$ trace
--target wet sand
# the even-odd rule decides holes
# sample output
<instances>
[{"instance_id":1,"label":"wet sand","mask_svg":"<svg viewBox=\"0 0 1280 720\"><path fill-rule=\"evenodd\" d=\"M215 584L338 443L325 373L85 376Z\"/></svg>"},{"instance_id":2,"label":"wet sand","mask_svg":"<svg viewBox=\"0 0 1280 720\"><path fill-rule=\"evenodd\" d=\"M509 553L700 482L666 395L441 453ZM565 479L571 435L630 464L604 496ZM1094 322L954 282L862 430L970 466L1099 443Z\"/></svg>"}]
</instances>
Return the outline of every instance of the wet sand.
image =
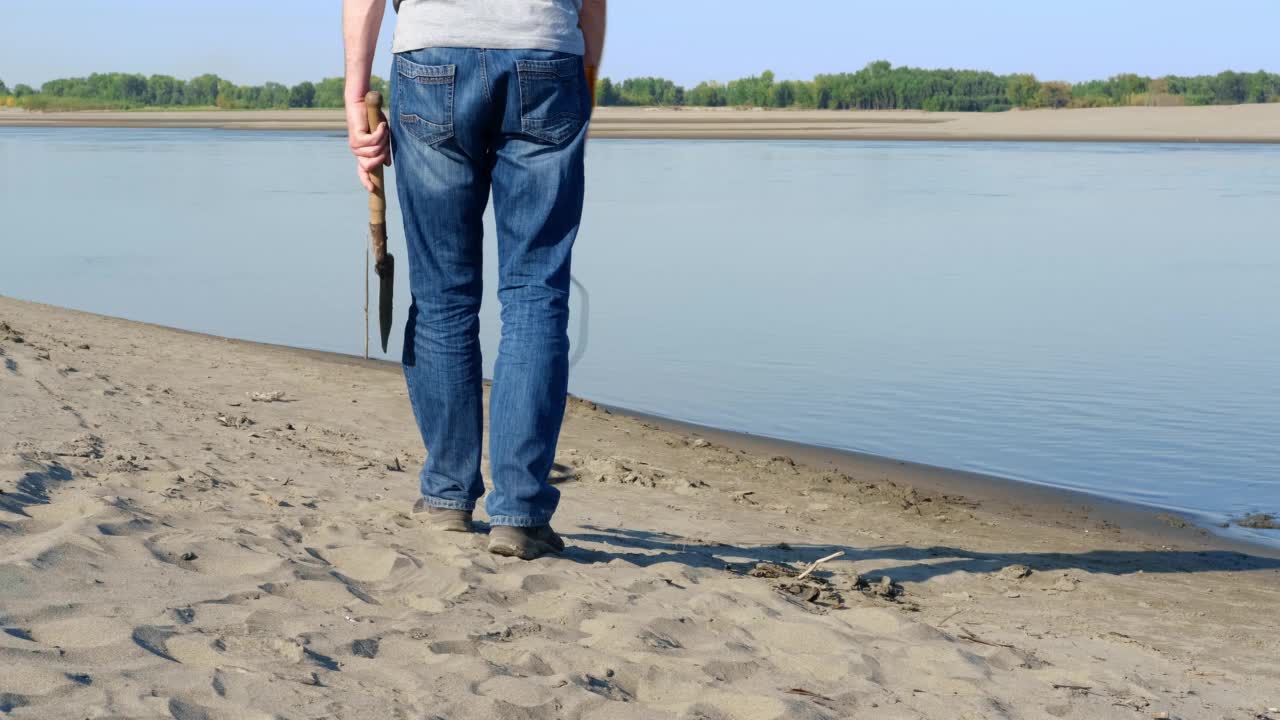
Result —
<instances>
[{"instance_id":1,"label":"wet sand","mask_svg":"<svg viewBox=\"0 0 1280 720\"><path fill-rule=\"evenodd\" d=\"M1149 529L1074 501L1009 497L973 477L879 459L839 466L744 439L632 416L579 400L571 401L555 477L564 496L556 524L571 545L565 555L527 563L488 555L482 535L433 534L410 513L422 456L399 369L389 363L228 340L0 298L0 697L11 717L145 717L752 718L1221 717L1278 718L1280 561L1269 551L1230 546L1193 528ZM804 579L794 577L814 561L837 554Z\"/></svg>"},{"instance_id":2,"label":"wet sand","mask_svg":"<svg viewBox=\"0 0 1280 720\"><path fill-rule=\"evenodd\" d=\"M1196 107L1149 107L1019 111L1000 113L929 113L918 111L822 111L701 109L601 108L594 116L591 136L601 138L666 139L747 139L1152 142L1205 143L1280 143L1280 102L1264 105ZM80 127L213 128L233 130L307 130L345 132L343 113L336 110L249 111L158 111L34 113L10 110L0 112L0 127Z\"/></svg>"}]
</instances>

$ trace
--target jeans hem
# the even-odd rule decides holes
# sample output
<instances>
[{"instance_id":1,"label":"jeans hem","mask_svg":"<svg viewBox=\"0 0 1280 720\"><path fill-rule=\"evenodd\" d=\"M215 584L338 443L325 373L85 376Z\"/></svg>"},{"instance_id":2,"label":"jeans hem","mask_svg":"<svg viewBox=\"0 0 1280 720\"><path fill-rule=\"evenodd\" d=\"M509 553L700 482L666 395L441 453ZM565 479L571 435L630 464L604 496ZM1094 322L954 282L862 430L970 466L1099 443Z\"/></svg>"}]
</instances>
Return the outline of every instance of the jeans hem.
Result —
<instances>
[{"instance_id":1,"label":"jeans hem","mask_svg":"<svg viewBox=\"0 0 1280 720\"><path fill-rule=\"evenodd\" d=\"M490 526L505 526L525 528L539 527L549 525L552 516L548 515L544 516L514 516L498 515L500 516L490 516L489 521Z\"/></svg>"},{"instance_id":2,"label":"jeans hem","mask_svg":"<svg viewBox=\"0 0 1280 720\"><path fill-rule=\"evenodd\" d=\"M459 501L447 500L424 495L422 499L425 504L431 507L439 509L460 510L470 512L474 511L476 504L475 502Z\"/></svg>"}]
</instances>

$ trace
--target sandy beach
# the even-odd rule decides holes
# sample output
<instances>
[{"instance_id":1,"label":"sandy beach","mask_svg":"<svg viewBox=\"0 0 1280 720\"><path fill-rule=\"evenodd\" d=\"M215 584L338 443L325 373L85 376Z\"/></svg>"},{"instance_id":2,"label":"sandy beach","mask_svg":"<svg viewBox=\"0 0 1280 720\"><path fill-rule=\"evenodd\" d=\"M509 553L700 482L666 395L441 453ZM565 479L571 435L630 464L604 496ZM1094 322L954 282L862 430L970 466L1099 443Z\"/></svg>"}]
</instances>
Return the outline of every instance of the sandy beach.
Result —
<instances>
[{"instance_id":1,"label":"sandy beach","mask_svg":"<svg viewBox=\"0 0 1280 720\"><path fill-rule=\"evenodd\" d=\"M564 497L556 524L571 546L562 557L526 562L486 554L483 536L433 534L411 515L422 456L399 369L391 364L204 336L0 297L0 714L15 718L262 718L702 719L846 718L1280 718L1280 561L1275 552L1229 544L1168 515L1107 509L1076 496L1019 495L973 477L879 459L831 464L818 455L777 453L729 434L703 433L574 401L568 413L556 477ZM806 579L797 575L828 556Z\"/></svg>"},{"instance_id":2,"label":"sandy beach","mask_svg":"<svg viewBox=\"0 0 1280 720\"><path fill-rule=\"evenodd\" d=\"M1280 103L1248 105L1200 107L1144 107L1019 111L999 113L929 113L921 111L819 111L712 109L600 108L593 117L592 137L646 139L771 139L992 141L1183 142L1280 143ZM311 130L346 132L342 112L335 110L246 111L173 111L31 113L15 110L0 110L0 127L81 127L212 128L242 130Z\"/></svg>"}]
</instances>

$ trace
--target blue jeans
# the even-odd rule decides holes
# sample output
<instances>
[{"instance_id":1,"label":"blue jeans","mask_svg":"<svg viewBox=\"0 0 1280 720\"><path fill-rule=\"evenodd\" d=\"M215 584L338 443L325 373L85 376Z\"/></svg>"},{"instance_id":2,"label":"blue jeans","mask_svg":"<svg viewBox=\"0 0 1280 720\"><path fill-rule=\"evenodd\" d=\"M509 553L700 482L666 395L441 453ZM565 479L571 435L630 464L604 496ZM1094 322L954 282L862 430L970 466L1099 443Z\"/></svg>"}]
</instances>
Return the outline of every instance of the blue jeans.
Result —
<instances>
[{"instance_id":1,"label":"blue jeans","mask_svg":"<svg viewBox=\"0 0 1280 720\"><path fill-rule=\"evenodd\" d=\"M570 262L583 208L585 139L591 110L582 57L552 51L432 48L395 55L389 112L397 186L407 242L412 300L405 335L403 363L411 404L428 453L421 477L421 492L427 505L471 511L484 491L480 468L483 436L482 373L478 315L482 293L482 217L492 188L497 233L502 333L490 396L490 463L493 486L485 504L492 524L528 527L548 524L558 505L559 491L548 483L565 408L568 378Z\"/></svg>"}]
</instances>

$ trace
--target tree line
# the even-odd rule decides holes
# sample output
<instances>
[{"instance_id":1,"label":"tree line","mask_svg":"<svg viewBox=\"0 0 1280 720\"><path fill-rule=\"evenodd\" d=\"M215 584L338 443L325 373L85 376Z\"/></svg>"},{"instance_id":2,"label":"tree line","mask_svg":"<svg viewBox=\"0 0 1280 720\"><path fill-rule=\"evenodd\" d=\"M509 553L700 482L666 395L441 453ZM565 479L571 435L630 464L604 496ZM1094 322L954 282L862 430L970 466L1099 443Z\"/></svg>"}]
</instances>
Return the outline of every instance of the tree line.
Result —
<instances>
[{"instance_id":1,"label":"tree line","mask_svg":"<svg viewBox=\"0 0 1280 720\"><path fill-rule=\"evenodd\" d=\"M995 112L1018 108L1055 108L1142 105L1202 105L1280 102L1280 73L1226 71L1216 75L1148 77L1130 74L1076 84L1040 80L1032 74L999 75L985 71L896 67L885 61L876 61L854 73L822 74L810 81L778 80L772 72L723 83L708 81L687 89L661 77L634 78L616 82L607 77L598 81L597 102L607 106L710 106L825 109L912 109L932 111L976 111Z\"/></svg>"},{"instance_id":2,"label":"tree line","mask_svg":"<svg viewBox=\"0 0 1280 720\"><path fill-rule=\"evenodd\" d=\"M617 81L604 77L597 84L597 101L603 106L670 106L841 109L901 109L998 112L1016 108L1057 108L1141 105L1202 105L1280 102L1280 75L1263 71L1252 73L1226 71L1216 75L1148 77L1125 73L1108 79L1076 83L1042 81L1032 74L1000 75L987 71L895 67L886 61L876 61L853 73L821 74L810 80L778 80L772 71L723 83L708 80L688 89L666 78L644 77ZM96 73L87 77L50 80L37 90L24 84L9 88L0 80L0 96L6 105L38 109L127 109L149 107L215 107L229 109L342 108L343 79L331 78L289 86L274 82L242 87L211 73L184 80L165 75ZM386 82L374 77L374 88L386 92Z\"/></svg>"},{"instance_id":3,"label":"tree line","mask_svg":"<svg viewBox=\"0 0 1280 720\"><path fill-rule=\"evenodd\" d=\"M94 73L87 77L58 79L46 82L37 90L22 83L10 89L0 79L0 96L8 107L23 107L36 110L84 109L191 108L254 109L319 108L343 108L343 78L329 78L316 82L305 81L292 86L270 81L261 85L237 85L214 74L204 74L185 81L172 76L117 73ZM375 76L371 81L371 88L385 93L388 87L384 80Z\"/></svg>"}]
</instances>

